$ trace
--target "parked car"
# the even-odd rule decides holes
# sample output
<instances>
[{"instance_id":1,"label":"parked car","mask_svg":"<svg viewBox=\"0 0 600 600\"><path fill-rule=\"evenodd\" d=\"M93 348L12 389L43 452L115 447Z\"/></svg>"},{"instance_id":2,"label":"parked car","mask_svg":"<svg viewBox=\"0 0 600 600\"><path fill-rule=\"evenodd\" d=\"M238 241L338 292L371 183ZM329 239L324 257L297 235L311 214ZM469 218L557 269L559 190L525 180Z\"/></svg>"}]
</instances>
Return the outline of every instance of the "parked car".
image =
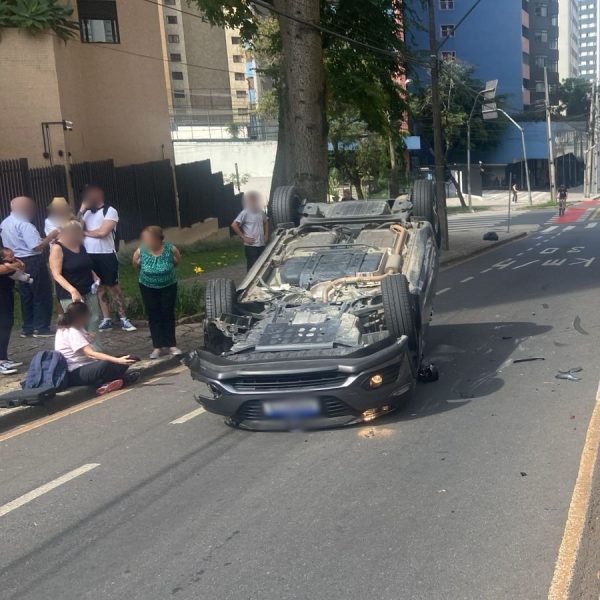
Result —
<instances>
[{"instance_id":1,"label":"parked car","mask_svg":"<svg viewBox=\"0 0 600 600\"><path fill-rule=\"evenodd\" d=\"M205 348L193 352L187 360L192 376L200 385L197 401L208 411L225 416L229 424L249 429L315 428L364 422L399 407L414 388L418 378L435 292L440 234L433 184L428 181L417 181L407 199L356 201L330 204L306 202L296 188L289 186L276 189L268 210L276 230L269 245L237 290L232 280L218 279L206 283Z\"/></svg>"}]
</instances>

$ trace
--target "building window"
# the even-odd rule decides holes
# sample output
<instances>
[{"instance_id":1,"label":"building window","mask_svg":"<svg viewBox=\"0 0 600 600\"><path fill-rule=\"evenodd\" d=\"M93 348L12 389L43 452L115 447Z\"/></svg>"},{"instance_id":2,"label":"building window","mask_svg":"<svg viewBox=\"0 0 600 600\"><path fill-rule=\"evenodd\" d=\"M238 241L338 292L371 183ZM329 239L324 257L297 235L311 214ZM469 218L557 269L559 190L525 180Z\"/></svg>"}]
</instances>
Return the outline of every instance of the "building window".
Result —
<instances>
[{"instance_id":1,"label":"building window","mask_svg":"<svg viewBox=\"0 0 600 600\"><path fill-rule=\"evenodd\" d=\"M245 74L243 73L236 72L235 75L235 80L238 81L245 81Z\"/></svg>"},{"instance_id":2,"label":"building window","mask_svg":"<svg viewBox=\"0 0 600 600\"><path fill-rule=\"evenodd\" d=\"M545 91L545 83L542 81L536 81L535 84L535 91L538 93L544 93Z\"/></svg>"},{"instance_id":3,"label":"building window","mask_svg":"<svg viewBox=\"0 0 600 600\"><path fill-rule=\"evenodd\" d=\"M185 91L181 90L174 90L173 95L175 99L184 99L186 96Z\"/></svg>"},{"instance_id":4,"label":"building window","mask_svg":"<svg viewBox=\"0 0 600 600\"><path fill-rule=\"evenodd\" d=\"M78 0L77 4L80 26L80 31L81 41L85 43L108 43L115 44L120 43L117 14L116 2L113 0L104 0L100 1L88 0Z\"/></svg>"},{"instance_id":5,"label":"building window","mask_svg":"<svg viewBox=\"0 0 600 600\"><path fill-rule=\"evenodd\" d=\"M182 80L184 79L183 74L183 72L179 71L172 71L172 79L175 80Z\"/></svg>"},{"instance_id":6,"label":"building window","mask_svg":"<svg viewBox=\"0 0 600 600\"><path fill-rule=\"evenodd\" d=\"M456 60L456 52L454 51L442 51L441 54L442 61L453 62Z\"/></svg>"},{"instance_id":7,"label":"building window","mask_svg":"<svg viewBox=\"0 0 600 600\"><path fill-rule=\"evenodd\" d=\"M441 36L443 38L453 38L454 36L454 30L455 26L446 24L440 26Z\"/></svg>"},{"instance_id":8,"label":"building window","mask_svg":"<svg viewBox=\"0 0 600 600\"><path fill-rule=\"evenodd\" d=\"M547 57L545 56L540 55L535 57L535 66L540 68L544 68L547 64Z\"/></svg>"},{"instance_id":9,"label":"building window","mask_svg":"<svg viewBox=\"0 0 600 600\"><path fill-rule=\"evenodd\" d=\"M177 16L176 16L171 15L167 16L167 23L170 24L177 24L178 20L177 21Z\"/></svg>"},{"instance_id":10,"label":"building window","mask_svg":"<svg viewBox=\"0 0 600 600\"><path fill-rule=\"evenodd\" d=\"M182 55L179 53L170 53L170 61L173 62L181 62L182 58Z\"/></svg>"},{"instance_id":11,"label":"building window","mask_svg":"<svg viewBox=\"0 0 600 600\"><path fill-rule=\"evenodd\" d=\"M535 16L540 17L547 17L548 15L548 5L544 3L537 3L534 9L534 12Z\"/></svg>"},{"instance_id":12,"label":"building window","mask_svg":"<svg viewBox=\"0 0 600 600\"><path fill-rule=\"evenodd\" d=\"M242 63L243 61L243 57L240 55L233 55L233 62L236 63Z\"/></svg>"},{"instance_id":13,"label":"building window","mask_svg":"<svg viewBox=\"0 0 600 600\"><path fill-rule=\"evenodd\" d=\"M535 42L536 41L542 43L547 43L548 41L548 34L547 30L535 30L534 35Z\"/></svg>"},{"instance_id":14,"label":"building window","mask_svg":"<svg viewBox=\"0 0 600 600\"><path fill-rule=\"evenodd\" d=\"M244 108L239 108L237 112L238 112L238 115L242 116L246 116L249 114L248 109Z\"/></svg>"},{"instance_id":15,"label":"building window","mask_svg":"<svg viewBox=\"0 0 600 600\"><path fill-rule=\"evenodd\" d=\"M237 90L236 93L236 97L239 98L244 99L248 96L247 95L246 91L242 90Z\"/></svg>"},{"instance_id":16,"label":"building window","mask_svg":"<svg viewBox=\"0 0 600 600\"><path fill-rule=\"evenodd\" d=\"M454 0L440 0L440 10L453 10L454 8Z\"/></svg>"},{"instance_id":17,"label":"building window","mask_svg":"<svg viewBox=\"0 0 600 600\"><path fill-rule=\"evenodd\" d=\"M233 45L237 45L241 44L241 38L238 36L232 36L231 38L231 42Z\"/></svg>"},{"instance_id":18,"label":"building window","mask_svg":"<svg viewBox=\"0 0 600 600\"><path fill-rule=\"evenodd\" d=\"M176 5L176 0L163 0L164 4L168 6L172 6Z\"/></svg>"},{"instance_id":19,"label":"building window","mask_svg":"<svg viewBox=\"0 0 600 600\"><path fill-rule=\"evenodd\" d=\"M180 38L179 35L168 35L168 42L171 43L178 43L180 42Z\"/></svg>"}]
</instances>

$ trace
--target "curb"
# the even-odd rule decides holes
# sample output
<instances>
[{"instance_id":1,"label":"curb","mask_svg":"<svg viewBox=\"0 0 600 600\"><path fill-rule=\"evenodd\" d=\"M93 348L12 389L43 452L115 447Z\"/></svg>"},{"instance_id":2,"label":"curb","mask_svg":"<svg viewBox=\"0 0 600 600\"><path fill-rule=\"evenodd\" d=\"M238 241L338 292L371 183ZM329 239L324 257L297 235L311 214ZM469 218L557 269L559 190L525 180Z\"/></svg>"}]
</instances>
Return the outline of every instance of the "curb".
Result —
<instances>
[{"instance_id":1,"label":"curb","mask_svg":"<svg viewBox=\"0 0 600 600\"><path fill-rule=\"evenodd\" d=\"M30 406L26 405L8 409L4 414L0 415L0 432L10 429L15 425L34 420L52 413L59 412L70 406L89 400L95 396L89 387L75 387L59 393L45 405ZM143 361L147 363L138 370L141 372L140 383L164 371L168 370L181 364L183 356L170 356L151 361Z\"/></svg>"},{"instance_id":2,"label":"curb","mask_svg":"<svg viewBox=\"0 0 600 600\"><path fill-rule=\"evenodd\" d=\"M530 232L522 232L511 237L496 242L492 245L474 250L474 251L459 257L452 258L446 261L442 258L440 261L440 267L446 268L454 266L457 264L491 251L499 247L526 237Z\"/></svg>"}]
</instances>

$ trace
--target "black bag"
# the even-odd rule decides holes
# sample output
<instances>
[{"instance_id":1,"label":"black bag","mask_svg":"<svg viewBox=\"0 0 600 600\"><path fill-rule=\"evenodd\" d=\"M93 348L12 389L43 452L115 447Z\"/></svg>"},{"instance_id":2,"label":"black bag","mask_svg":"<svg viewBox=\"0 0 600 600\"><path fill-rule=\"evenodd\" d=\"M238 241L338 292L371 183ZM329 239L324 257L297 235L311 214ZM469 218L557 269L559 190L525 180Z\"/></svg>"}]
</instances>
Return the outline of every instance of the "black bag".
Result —
<instances>
[{"instance_id":1,"label":"black bag","mask_svg":"<svg viewBox=\"0 0 600 600\"><path fill-rule=\"evenodd\" d=\"M43 404L46 400L52 399L56 394L56 388L49 386L39 388L15 390L4 394L0 396L0 408L12 408L25 405L32 406Z\"/></svg>"},{"instance_id":2,"label":"black bag","mask_svg":"<svg viewBox=\"0 0 600 600\"><path fill-rule=\"evenodd\" d=\"M120 242L119 226L117 222L117 226L115 228L112 233L114 241L115 247L115 251L119 252ZM110 205L106 204L103 207L103 214L105 218L110 207Z\"/></svg>"}]
</instances>

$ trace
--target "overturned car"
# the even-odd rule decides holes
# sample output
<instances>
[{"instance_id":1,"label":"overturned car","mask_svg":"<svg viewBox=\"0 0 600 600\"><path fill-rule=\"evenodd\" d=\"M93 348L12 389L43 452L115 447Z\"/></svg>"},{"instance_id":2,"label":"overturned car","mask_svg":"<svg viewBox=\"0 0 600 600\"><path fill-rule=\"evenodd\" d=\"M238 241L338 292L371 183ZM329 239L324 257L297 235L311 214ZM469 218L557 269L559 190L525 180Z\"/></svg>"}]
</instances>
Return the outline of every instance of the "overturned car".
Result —
<instances>
[{"instance_id":1,"label":"overturned car","mask_svg":"<svg viewBox=\"0 0 600 600\"><path fill-rule=\"evenodd\" d=\"M208 411L225 416L229 424L249 429L272 429L345 425L370 420L399 406L415 386L420 369L426 331L431 317L438 266L439 229L433 185L427 181L417 181L406 200L352 201L328 204L306 202L293 186L278 188L268 209L276 230L269 245L237 290L232 280L209 280L206 290L205 348L192 352L187 361L193 377L201 385L196 400Z\"/></svg>"}]
</instances>

